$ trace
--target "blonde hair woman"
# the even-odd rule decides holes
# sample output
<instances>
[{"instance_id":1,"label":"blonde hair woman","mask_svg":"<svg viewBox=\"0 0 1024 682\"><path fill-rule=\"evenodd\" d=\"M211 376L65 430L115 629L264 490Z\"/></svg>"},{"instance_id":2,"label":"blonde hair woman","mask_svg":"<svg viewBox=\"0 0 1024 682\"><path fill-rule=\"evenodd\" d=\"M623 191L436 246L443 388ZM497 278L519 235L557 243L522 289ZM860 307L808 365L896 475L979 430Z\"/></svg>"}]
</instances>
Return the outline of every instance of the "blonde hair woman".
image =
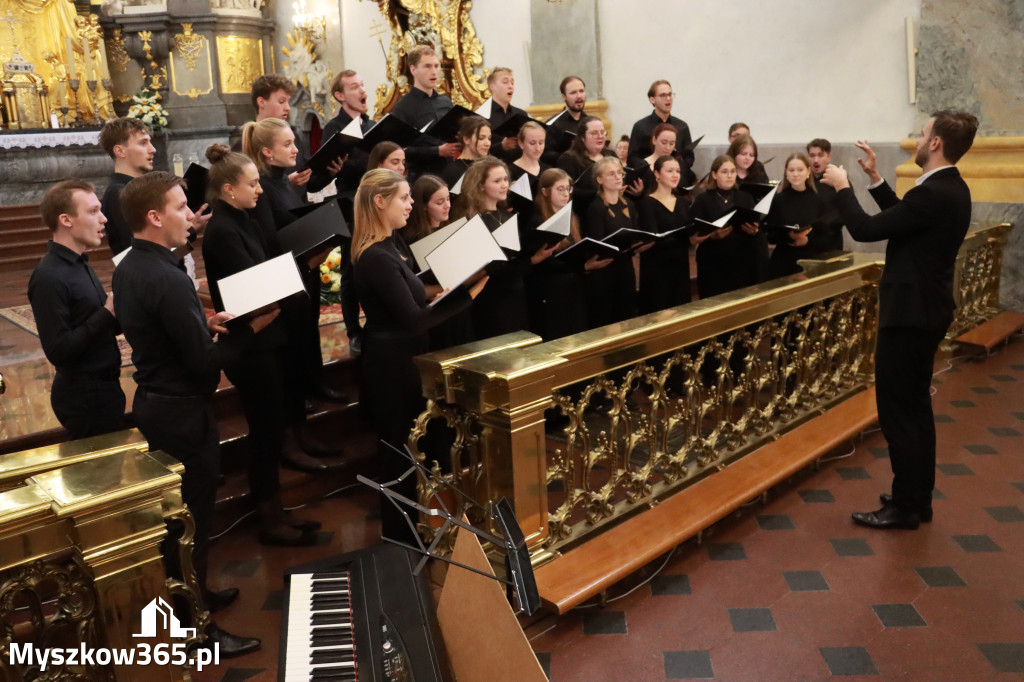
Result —
<instances>
[{"instance_id":1,"label":"blonde hair woman","mask_svg":"<svg viewBox=\"0 0 1024 682\"><path fill-rule=\"evenodd\" d=\"M468 308L487 282L484 276L469 289L453 292L435 307L428 307L425 287L397 250L393 233L406 225L413 203L409 184L402 175L388 169L373 169L364 174L355 198L352 252L355 279L366 320L363 334L362 369L363 388L361 394L380 441L380 464L384 480L395 480L407 467L407 462L387 445L404 450L414 420L425 405L414 357L427 351L429 329ZM381 498L382 534L388 538L411 541L412 530L395 506ZM411 477L397 488L403 494L415 498L415 477Z\"/></svg>"}]
</instances>

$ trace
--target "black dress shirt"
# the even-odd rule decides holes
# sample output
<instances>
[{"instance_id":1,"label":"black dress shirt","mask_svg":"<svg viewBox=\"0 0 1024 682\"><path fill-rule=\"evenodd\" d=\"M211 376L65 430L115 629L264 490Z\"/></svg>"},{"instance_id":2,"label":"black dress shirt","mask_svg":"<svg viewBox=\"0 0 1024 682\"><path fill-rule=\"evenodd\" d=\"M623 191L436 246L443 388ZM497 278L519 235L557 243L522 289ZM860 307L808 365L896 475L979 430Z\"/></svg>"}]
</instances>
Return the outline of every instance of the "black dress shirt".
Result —
<instances>
[{"instance_id":1,"label":"black dress shirt","mask_svg":"<svg viewBox=\"0 0 1024 682\"><path fill-rule=\"evenodd\" d=\"M695 155L693 150L690 146L692 142L690 131L686 122L669 114L668 119L663 121L653 110L650 115L637 121L633 126L630 136L628 155L629 166L637 168L641 161L652 153L651 142L655 128L662 123L669 123L677 130L675 152L680 161L682 173L682 185L687 186L693 183L694 177L692 171Z\"/></svg>"},{"instance_id":2,"label":"black dress shirt","mask_svg":"<svg viewBox=\"0 0 1024 682\"><path fill-rule=\"evenodd\" d=\"M509 163L521 156L521 150L517 144L509 151L503 150L502 143L506 136L495 135L494 131L512 117L519 114L528 115L524 110L509 104L507 109L503 109L499 104L492 99L491 114L489 120L492 131L492 136L490 154ZM513 135L507 136L517 140L518 130Z\"/></svg>"},{"instance_id":3,"label":"black dress shirt","mask_svg":"<svg viewBox=\"0 0 1024 682\"><path fill-rule=\"evenodd\" d=\"M248 325L239 325L215 342L207 328L206 318L192 282L184 271L178 258L168 249L156 243L135 238L129 253L114 271L113 284L116 315L133 350L132 359L136 369L134 379L139 386L150 393L173 396L206 396L213 393L219 382L220 372L225 363L236 359L253 332Z\"/></svg>"},{"instance_id":4,"label":"black dress shirt","mask_svg":"<svg viewBox=\"0 0 1024 682\"><path fill-rule=\"evenodd\" d=\"M454 105L449 97L439 94L435 89L430 95L413 86L395 105L392 112L394 116L420 130L427 124L440 119L452 109ZM439 156L439 146L446 142L430 136L422 135L406 149L410 180L427 173L440 175L447 160Z\"/></svg>"},{"instance_id":5,"label":"black dress shirt","mask_svg":"<svg viewBox=\"0 0 1024 682\"><path fill-rule=\"evenodd\" d=\"M791 187L787 187L779 192L773 199L770 211L765 221L769 242L777 244L770 257L768 278L771 279L802 271L795 261L801 258L812 258L829 250L828 243L830 234L820 221L826 210L823 200L816 192L810 189L798 191ZM792 232L784 226L813 227L807 236L808 240L804 246L794 246L791 240Z\"/></svg>"},{"instance_id":6,"label":"black dress shirt","mask_svg":"<svg viewBox=\"0 0 1024 682\"><path fill-rule=\"evenodd\" d=\"M587 114L583 111L580 115L580 119L573 118L567 109L563 109L560 115L556 114L556 117L552 117L545 125L556 130L577 135L579 126L579 120ZM545 150L542 156L542 160L550 166L556 166L560 155L565 150L557 151L556 142L560 137L548 131L546 137Z\"/></svg>"},{"instance_id":7,"label":"black dress shirt","mask_svg":"<svg viewBox=\"0 0 1024 682\"><path fill-rule=\"evenodd\" d=\"M815 181L819 196L825 205L826 209L825 213L821 218L821 232L826 235L827 250L843 250L844 246L843 232L844 224L836 205L836 189L821 182L822 175L814 174Z\"/></svg>"},{"instance_id":8,"label":"black dress shirt","mask_svg":"<svg viewBox=\"0 0 1024 682\"><path fill-rule=\"evenodd\" d=\"M289 170L282 167L270 166L268 174L260 173L260 184L263 191L258 200L254 210L257 220L271 223L277 231L283 228L298 218L291 210L304 204L296 198L287 176Z\"/></svg>"},{"instance_id":9,"label":"black dress shirt","mask_svg":"<svg viewBox=\"0 0 1024 682\"><path fill-rule=\"evenodd\" d=\"M326 173L314 173L309 181L310 191L318 191L335 179L339 192L357 188L362 176L365 172L369 156L367 152L358 148L353 148L350 152L337 176L333 177ZM324 143L343 129L352 121L352 117L342 109L339 113L324 126L322 137ZM360 130L365 135L373 126L373 121L365 114L360 114Z\"/></svg>"},{"instance_id":10,"label":"black dress shirt","mask_svg":"<svg viewBox=\"0 0 1024 682\"><path fill-rule=\"evenodd\" d=\"M107 219L105 227L108 244L113 255L119 254L131 245L132 232L122 212L119 198L122 190L133 178L125 174L114 172L101 200L101 211Z\"/></svg>"},{"instance_id":11,"label":"black dress shirt","mask_svg":"<svg viewBox=\"0 0 1024 682\"><path fill-rule=\"evenodd\" d=\"M88 254L80 255L60 244L50 241L47 247L47 252L33 272L29 280L28 293L44 353L60 374L94 376L98 378L116 378L119 374L121 359L115 335L119 332L117 320L104 306L107 296L100 281L88 263Z\"/></svg>"}]
</instances>

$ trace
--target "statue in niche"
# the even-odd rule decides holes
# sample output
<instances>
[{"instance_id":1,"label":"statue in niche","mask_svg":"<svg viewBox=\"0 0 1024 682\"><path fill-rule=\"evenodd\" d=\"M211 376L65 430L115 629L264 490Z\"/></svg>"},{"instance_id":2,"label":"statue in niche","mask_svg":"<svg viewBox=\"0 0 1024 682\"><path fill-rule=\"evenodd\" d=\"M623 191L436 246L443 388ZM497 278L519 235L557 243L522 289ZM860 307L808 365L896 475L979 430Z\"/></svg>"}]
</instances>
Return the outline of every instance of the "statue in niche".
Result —
<instances>
[{"instance_id":1,"label":"statue in niche","mask_svg":"<svg viewBox=\"0 0 1024 682\"><path fill-rule=\"evenodd\" d=\"M443 46L440 33L434 27L430 16L424 14L410 13L409 17L408 30L404 37L405 47L406 52L416 45L431 44L439 57L444 55Z\"/></svg>"}]
</instances>

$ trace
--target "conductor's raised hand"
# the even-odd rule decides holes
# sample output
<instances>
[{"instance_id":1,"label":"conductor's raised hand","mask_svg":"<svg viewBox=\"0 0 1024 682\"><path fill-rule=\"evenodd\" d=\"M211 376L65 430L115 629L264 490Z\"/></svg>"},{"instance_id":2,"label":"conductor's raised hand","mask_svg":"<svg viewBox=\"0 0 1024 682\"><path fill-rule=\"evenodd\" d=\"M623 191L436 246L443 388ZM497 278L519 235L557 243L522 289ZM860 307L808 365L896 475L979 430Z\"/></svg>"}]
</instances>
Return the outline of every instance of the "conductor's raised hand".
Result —
<instances>
[{"instance_id":1,"label":"conductor's raised hand","mask_svg":"<svg viewBox=\"0 0 1024 682\"><path fill-rule=\"evenodd\" d=\"M836 166L833 164L829 164L824 173L822 179L823 183L831 186L838 191L850 187L847 171L841 166Z\"/></svg>"},{"instance_id":2,"label":"conductor's raised hand","mask_svg":"<svg viewBox=\"0 0 1024 682\"><path fill-rule=\"evenodd\" d=\"M859 140L854 143L857 148L864 152L865 156L857 159L860 166L869 177L872 183L880 182L883 179L877 170L877 159L875 153L868 144L866 140Z\"/></svg>"}]
</instances>

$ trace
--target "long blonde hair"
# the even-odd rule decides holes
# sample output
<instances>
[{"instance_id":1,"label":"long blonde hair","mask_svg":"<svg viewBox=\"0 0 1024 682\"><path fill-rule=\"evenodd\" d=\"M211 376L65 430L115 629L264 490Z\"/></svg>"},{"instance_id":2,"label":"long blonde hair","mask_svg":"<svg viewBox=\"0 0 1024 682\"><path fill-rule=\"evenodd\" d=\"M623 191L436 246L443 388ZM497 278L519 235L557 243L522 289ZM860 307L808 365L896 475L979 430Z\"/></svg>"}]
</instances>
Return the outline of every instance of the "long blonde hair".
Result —
<instances>
[{"instance_id":1,"label":"long blonde hair","mask_svg":"<svg viewBox=\"0 0 1024 682\"><path fill-rule=\"evenodd\" d=\"M266 175L270 173L270 167L261 151L265 148L272 148L277 140L277 136L284 130L289 128L289 124L281 118L268 118L260 121L252 121L245 124L242 131L242 150L244 154L253 160L261 174Z\"/></svg>"},{"instance_id":2,"label":"long blonde hair","mask_svg":"<svg viewBox=\"0 0 1024 682\"><path fill-rule=\"evenodd\" d=\"M474 162L466 172L462 185L462 193L460 200L466 217L471 218L486 211L484 207L484 186L490 172L495 168L502 168L508 176L508 167L504 162L492 156L486 156Z\"/></svg>"},{"instance_id":3,"label":"long blonde hair","mask_svg":"<svg viewBox=\"0 0 1024 682\"><path fill-rule=\"evenodd\" d=\"M357 262L362 253L373 244L380 242L390 236L390 231L380 216L380 211L374 202L375 196L381 196L387 204L397 195L400 186L407 181L401 174L389 169L371 169L364 174L357 191L354 202L354 223L351 250L352 262Z\"/></svg>"}]
</instances>

